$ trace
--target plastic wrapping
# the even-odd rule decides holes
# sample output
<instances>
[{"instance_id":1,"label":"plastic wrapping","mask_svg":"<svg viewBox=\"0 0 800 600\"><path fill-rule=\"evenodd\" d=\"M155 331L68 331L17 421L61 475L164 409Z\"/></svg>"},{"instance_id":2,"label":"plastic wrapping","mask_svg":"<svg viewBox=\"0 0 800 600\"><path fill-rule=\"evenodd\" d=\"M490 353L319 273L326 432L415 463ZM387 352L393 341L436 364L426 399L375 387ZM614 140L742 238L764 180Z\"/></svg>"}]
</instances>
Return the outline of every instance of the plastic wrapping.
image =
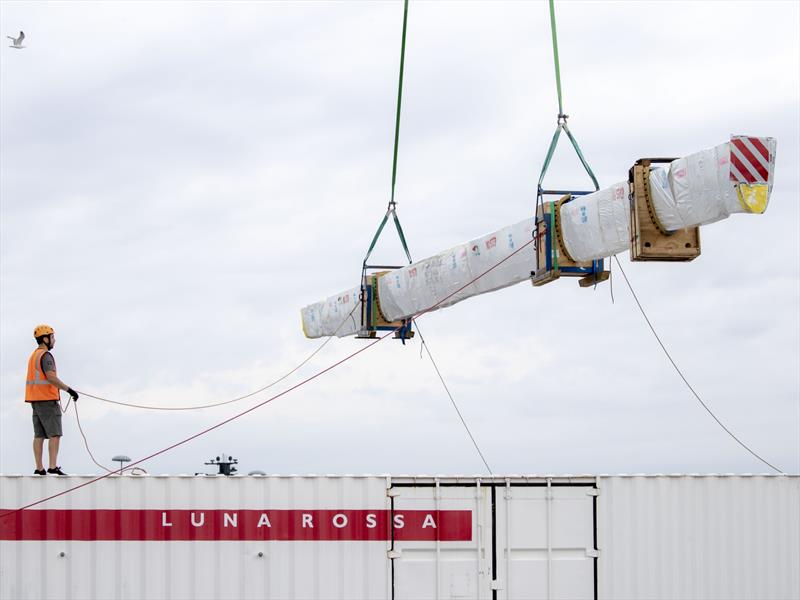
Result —
<instances>
[{"instance_id":1,"label":"plastic wrapping","mask_svg":"<svg viewBox=\"0 0 800 600\"><path fill-rule=\"evenodd\" d=\"M712 223L737 213L763 213L766 208L773 177L776 142L773 138L752 138L744 136L733 136L732 141L676 160L670 164L668 175L663 168L653 170L650 176L653 205L660 223L668 231ZM731 143L743 139L744 152L756 166L751 173L748 158L738 158L731 155ZM766 158L754 148L754 143L768 154ZM740 165L732 170L732 162Z\"/></svg>"},{"instance_id":2,"label":"plastic wrapping","mask_svg":"<svg viewBox=\"0 0 800 600\"><path fill-rule=\"evenodd\" d=\"M666 177L668 185L664 185L665 176L662 168L651 172L651 191L654 180L659 182L658 193L652 193L653 207L664 230L671 231L711 223L726 218L731 214L745 211L738 201L734 183L730 179L728 143L678 159L671 163Z\"/></svg>"},{"instance_id":3,"label":"plastic wrapping","mask_svg":"<svg viewBox=\"0 0 800 600\"><path fill-rule=\"evenodd\" d=\"M713 223L736 213L763 213L766 209L773 178L776 141L772 138L756 138L745 136L732 136L732 141L673 161L668 168L653 168L650 174L650 189L654 209L662 226L669 231ZM580 197L562 205L560 214L564 242L572 258L579 262L607 257L628 249L630 242L630 204L628 200L629 187L627 183L621 183L591 194ZM737 144L737 149L732 156L732 144Z\"/></svg>"},{"instance_id":4,"label":"plastic wrapping","mask_svg":"<svg viewBox=\"0 0 800 600\"><path fill-rule=\"evenodd\" d=\"M578 262L587 261L607 257L628 249L630 242L630 206L628 198L629 188L627 181L612 186L584 196L577 197L561 206L560 218L564 243L571 257Z\"/></svg>"},{"instance_id":5,"label":"plastic wrapping","mask_svg":"<svg viewBox=\"0 0 800 600\"><path fill-rule=\"evenodd\" d=\"M533 245L511 256L515 251L532 238L534 219L530 218L455 247L431 257L386 274L378 280L381 309L385 317L390 321L408 317L433 307L442 308L474 296L506 287L528 279L535 268L535 257ZM473 283L467 284L489 269L492 269Z\"/></svg>"},{"instance_id":6,"label":"plastic wrapping","mask_svg":"<svg viewBox=\"0 0 800 600\"><path fill-rule=\"evenodd\" d=\"M668 169L656 168L650 172L651 196L656 214L663 227L669 231L715 222L735 213L761 213L766 209L772 185L776 145L775 139L732 135L730 142L673 161ZM388 321L403 319L434 308L442 308L471 297L506 287L529 279L536 263L533 245L511 256L522 245L531 239L535 221L530 218L381 276L377 282L381 312ZM560 215L563 241L571 257L580 262L608 257L630 248L630 203L628 182L623 182L562 204ZM359 291L357 287L302 309L303 328L306 336L311 338L335 335L342 337L355 334L360 326L360 311L357 306Z\"/></svg>"},{"instance_id":7,"label":"plastic wrapping","mask_svg":"<svg viewBox=\"0 0 800 600\"><path fill-rule=\"evenodd\" d=\"M360 327L361 314L359 297L361 288L357 286L339 294L305 307L301 311L302 325L305 336L309 338L317 338L331 336L343 337L353 335L357 332Z\"/></svg>"},{"instance_id":8,"label":"plastic wrapping","mask_svg":"<svg viewBox=\"0 0 800 600\"><path fill-rule=\"evenodd\" d=\"M442 308L471 297L506 287L529 279L536 265L533 244L518 253L513 253L531 239L535 220L531 218L449 249L431 257L385 274L378 279L381 312L388 321L406 318L434 307ZM357 305L360 289L357 287L304 308L301 313L305 337L314 338L335 335L339 337L354 335L360 327L361 310L352 308ZM491 268L491 270L473 283L467 284Z\"/></svg>"}]
</instances>

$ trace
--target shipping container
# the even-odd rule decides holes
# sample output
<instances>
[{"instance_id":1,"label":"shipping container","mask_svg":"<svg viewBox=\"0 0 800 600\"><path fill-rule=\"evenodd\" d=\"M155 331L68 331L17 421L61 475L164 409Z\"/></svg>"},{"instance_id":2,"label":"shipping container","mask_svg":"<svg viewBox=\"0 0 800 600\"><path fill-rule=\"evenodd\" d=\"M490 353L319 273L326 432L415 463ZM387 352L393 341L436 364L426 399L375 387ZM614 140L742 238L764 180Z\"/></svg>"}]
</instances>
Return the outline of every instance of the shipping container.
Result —
<instances>
[{"instance_id":1,"label":"shipping container","mask_svg":"<svg viewBox=\"0 0 800 600\"><path fill-rule=\"evenodd\" d=\"M799 599L800 595L800 476L735 475L609 476L232 476L111 476L26 510L0 516L0 595L3 599L96 598L464 599ZM0 476L0 514L92 480L88 477Z\"/></svg>"}]
</instances>

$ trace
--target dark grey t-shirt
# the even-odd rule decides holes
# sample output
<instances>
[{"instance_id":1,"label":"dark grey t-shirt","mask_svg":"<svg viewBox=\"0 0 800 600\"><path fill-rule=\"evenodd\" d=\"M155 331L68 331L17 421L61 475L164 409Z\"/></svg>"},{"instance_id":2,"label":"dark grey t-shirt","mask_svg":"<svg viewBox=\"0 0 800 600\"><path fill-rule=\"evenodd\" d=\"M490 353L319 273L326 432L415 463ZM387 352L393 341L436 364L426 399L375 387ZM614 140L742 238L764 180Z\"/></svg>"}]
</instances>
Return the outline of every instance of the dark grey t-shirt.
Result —
<instances>
[{"instance_id":1,"label":"dark grey t-shirt","mask_svg":"<svg viewBox=\"0 0 800 600\"><path fill-rule=\"evenodd\" d=\"M46 352L42 357L41 362L41 366L43 374L45 374L50 371L56 371L56 366L54 358L50 352Z\"/></svg>"}]
</instances>

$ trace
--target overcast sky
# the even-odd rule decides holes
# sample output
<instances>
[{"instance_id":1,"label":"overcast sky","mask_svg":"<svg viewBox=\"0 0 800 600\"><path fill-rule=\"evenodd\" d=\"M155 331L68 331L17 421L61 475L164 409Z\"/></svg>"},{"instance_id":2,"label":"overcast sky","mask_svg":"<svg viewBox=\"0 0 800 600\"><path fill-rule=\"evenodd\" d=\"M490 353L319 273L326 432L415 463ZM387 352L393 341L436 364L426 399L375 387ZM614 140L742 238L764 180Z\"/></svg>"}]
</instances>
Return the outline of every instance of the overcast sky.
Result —
<instances>
[{"instance_id":1,"label":"overcast sky","mask_svg":"<svg viewBox=\"0 0 800 600\"><path fill-rule=\"evenodd\" d=\"M300 308L357 284L363 257L389 199L402 13L402 2L49 2L1 2L2 35L26 34L24 51L2 46L0 59L0 473L32 472L30 408L23 403L25 364L34 346L31 329L42 321L56 327L58 375L75 389L126 402L184 406L223 400L260 388L295 367L321 343L302 336ZM702 228L702 256L690 263L631 263L626 252L619 257L652 321L690 382L729 429L786 472L800 472L800 80L800 10L798 2L556 2L565 112L602 187L623 180L637 157L685 155L726 141L731 132L778 138L774 190L765 215L742 215ZM664 356L614 266L613 285L586 290L567 278L538 289L524 284L469 300L419 319L429 346L494 473L768 472L730 438L697 403ZM546 2L411 2L397 184L398 211L414 258L419 259L525 218L534 210L536 182L553 131L557 107ZM485 471L417 338L405 346L388 339L290 394L144 465L150 473L193 473L222 451L238 457L242 473L258 468L270 473L479 473ZM107 463L114 453L140 458L262 401L363 346L361 339L333 340L303 369L265 394L232 405L195 412L144 412L81 398L81 420L95 455ZM65 418L60 464L69 474L98 472L86 455L71 407ZM588 179L564 140L546 183L585 190ZM374 259L399 265L404 255L388 227Z\"/></svg>"}]
</instances>

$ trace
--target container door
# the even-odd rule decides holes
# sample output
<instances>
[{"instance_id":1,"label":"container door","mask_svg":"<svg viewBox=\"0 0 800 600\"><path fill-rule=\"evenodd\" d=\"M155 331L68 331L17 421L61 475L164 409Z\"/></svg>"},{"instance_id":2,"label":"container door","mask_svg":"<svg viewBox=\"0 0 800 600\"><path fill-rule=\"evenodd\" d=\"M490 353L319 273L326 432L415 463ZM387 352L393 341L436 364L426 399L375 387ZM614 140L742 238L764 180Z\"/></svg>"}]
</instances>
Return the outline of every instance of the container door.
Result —
<instances>
[{"instance_id":1,"label":"container door","mask_svg":"<svg viewBox=\"0 0 800 600\"><path fill-rule=\"evenodd\" d=\"M548 599L591 600L596 598L596 561L594 516L596 489L590 485L527 486L512 484L495 488L495 551L497 555L494 586L499 600L526 599Z\"/></svg>"},{"instance_id":2,"label":"container door","mask_svg":"<svg viewBox=\"0 0 800 600\"><path fill-rule=\"evenodd\" d=\"M492 599L491 528L491 490L483 486L439 486L409 487L401 485L391 488L393 506L394 538L389 564L393 584L392 598L396 600Z\"/></svg>"}]
</instances>

